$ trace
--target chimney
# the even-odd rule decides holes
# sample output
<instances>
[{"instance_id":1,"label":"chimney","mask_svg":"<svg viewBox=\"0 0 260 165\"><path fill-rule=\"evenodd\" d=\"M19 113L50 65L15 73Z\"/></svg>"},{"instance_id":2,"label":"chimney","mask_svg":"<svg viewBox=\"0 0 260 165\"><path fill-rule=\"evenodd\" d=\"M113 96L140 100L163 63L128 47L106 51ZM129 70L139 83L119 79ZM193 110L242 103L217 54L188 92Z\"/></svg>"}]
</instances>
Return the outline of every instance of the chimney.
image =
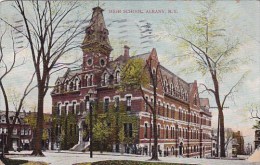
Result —
<instances>
[{"instance_id":1,"label":"chimney","mask_svg":"<svg viewBox=\"0 0 260 165\"><path fill-rule=\"evenodd\" d=\"M130 57L129 54L129 49L130 49L126 44L124 47L124 59L126 60Z\"/></svg>"}]
</instances>

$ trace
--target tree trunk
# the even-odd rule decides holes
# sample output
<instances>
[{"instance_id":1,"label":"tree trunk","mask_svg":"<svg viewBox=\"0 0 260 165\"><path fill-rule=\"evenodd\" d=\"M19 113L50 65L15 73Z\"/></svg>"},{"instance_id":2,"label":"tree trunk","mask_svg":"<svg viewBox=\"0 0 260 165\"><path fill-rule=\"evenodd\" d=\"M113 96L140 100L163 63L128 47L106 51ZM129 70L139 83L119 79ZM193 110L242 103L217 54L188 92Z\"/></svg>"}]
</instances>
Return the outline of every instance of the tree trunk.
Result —
<instances>
[{"instance_id":1,"label":"tree trunk","mask_svg":"<svg viewBox=\"0 0 260 165\"><path fill-rule=\"evenodd\" d=\"M44 85L40 85L40 83L37 84L39 84L38 89L38 105L37 120L35 134L34 148L32 154L32 155L37 156L44 156L44 155L41 148L42 148L41 144L42 140L43 126L43 116L44 100Z\"/></svg>"},{"instance_id":2,"label":"tree trunk","mask_svg":"<svg viewBox=\"0 0 260 165\"><path fill-rule=\"evenodd\" d=\"M219 122L220 126L220 157L225 157L225 138L224 123L224 119L223 110L220 110L219 115L220 124Z\"/></svg>"},{"instance_id":3,"label":"tree trunk","mask_svg":"<svg viewBox=\"0 0 260 165\"><path fill-rule=\"evenodd\" d=\"M158 142L157 129L156 112L154 109L153 114L153 122L154 132L153 130L154 138L154 147L152 151L152 156L151 160L159 160L158 157Z\"/></svg>"}]
</instances>

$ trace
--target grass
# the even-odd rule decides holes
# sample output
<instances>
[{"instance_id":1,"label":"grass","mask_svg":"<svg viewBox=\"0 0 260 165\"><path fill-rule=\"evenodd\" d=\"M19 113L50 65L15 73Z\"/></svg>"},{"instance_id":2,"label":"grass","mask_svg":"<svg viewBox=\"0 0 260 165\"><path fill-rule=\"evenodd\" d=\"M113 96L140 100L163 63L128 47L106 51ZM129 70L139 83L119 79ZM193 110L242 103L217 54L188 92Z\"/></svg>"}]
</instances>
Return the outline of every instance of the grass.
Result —
<instances>
[{"instance_id":1,"label":"grass","mask_svg":"<svg viewBox=\"0 0 260 165\"><path fill-rule=\"evenodd\" d=\"M47 163L41 162L33 162L25 160L17 160L5 158L6 159L1 159L2 162L7 165L48 165Z\"/></svg>"},{"instance_id":2,"label":"grass","mask_svg":"<svg viewBox=\"0 0 260 165\"><path fill-rule=\"evenodd\" d=\"M90 163L79 163L74 165L187 165L185 164L174 163L170 163L154 162L148 162L136 161L120 160L110 160L106 161L102 161Z\"/></svg>"}]
</instances>

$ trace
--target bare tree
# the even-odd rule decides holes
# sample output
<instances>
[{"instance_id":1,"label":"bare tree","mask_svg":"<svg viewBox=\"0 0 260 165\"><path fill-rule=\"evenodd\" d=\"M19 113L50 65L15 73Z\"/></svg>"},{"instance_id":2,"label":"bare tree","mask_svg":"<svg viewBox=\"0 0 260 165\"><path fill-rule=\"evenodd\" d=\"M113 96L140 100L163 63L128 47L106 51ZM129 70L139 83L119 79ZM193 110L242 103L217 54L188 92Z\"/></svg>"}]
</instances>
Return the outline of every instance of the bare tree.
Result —
<instances>
[{"instance_id":1,"label":"bare tree","mask_svg":"<svg viewBox=\"0 0 260 165\"><path fill-rule=\"evenodd\" d=\"M11 101L12 100L11 96L9 96L5 86L3 82L7 81L7 76L14 72L14 70L18 67L23 65L24 64L25 64L23 59L22 62L17 62L21 59L18 59L18 53L20 53L15 50L15 42L13 37L13 33L11 31L11 33L13 56L11 61L9 56L7 53L4 53L4 44L3 46L4 41L4 37L6 34L6 30L3 30L5 31L1 34L0 41L0 66L1 70L0 75L0 82L1 94L3 95L5 108L5 115L8 133L7 134L7 145L4 152L8 152L12 144L11 137L13 130L21 110L24 104L24 101L28 94L35 88L31 86L33 81L34 75L35 74L33 74L28 83L24 88L22 95L18 97L16 95L15 100ZM15 115L11 121L9 115L11 105L8 104L11 102L13 102L15 109ZM11 62L8 62L8 57Z\"/></svg>"},{"instance_id":2,"label":"bare tree","mask_svg":"<svg viewBox=\"0 0 260 165\"><path fill-rule=\"evenodd\" d=\"M250 119L256 119L260 120L260 116L258 107L257 106L253 107L253 105L250 110L249 110L251 115Z\"/></svg>"},{"instance_id":3,"label":"bare tree","mask_svg":"<svg viewBox=\"0 0 260 165\"><path fill-rule=\"evenodd\" d=\"M70 51L76 48L79 48L79 43L74 39L84 32L81 27L82 24L87 21L88 14L81 20L76 19L83 16L81 15L77 15L76 11L82 4L77 1L39 1L37 0L29 1L15 0L14 7L22 18L25 26L25 32L21 31L9 23L12 28L24 35L27 40L28 41L36 77L37 81L38 97L37 128L35 135L35 140L34 149L32 155L44 156L41 150L41 143L43 128L43 119L44 99L49 87L49 81L52 74L64 68L61 64L60 59ZM71 22L65 22L69 20Z\"/></svg>"},{"instance_id":4,"label":"bare tree","mask_svg":"<svg viewBox=\"0 0 260 165\"><path fill-rule=\"evenodd\" d=\"M233 135L234 131L233 133L232 129L226 129L225 134L225 150L226 152L230 143L230 141L231 143L234 138Z\"/></svg>"},{"instance_id":5,"label":"bare tree","mask_svg":"<svg viewBox=\"0 0 260 165\"><path fill-rule=\"evenodd\" d=\"M184 62L190 61L192 64L186 67L184 71L191 72L200 72L203 76L207 76L211 82L207 84L201 84L200 87L203 87L203 91L214 96L219 115L220 141L220 156L225 157L224 115L223 111L226 102L228 98L232 98L235 91L237 91L237 87L241 84L247 73L244 73L238 81L224 94L223 86L223 79L228 77L227 73L233 73L238 70L240 65L249 61L248 59L237 56L236 51L240 44L238 39L234 39L233 36L228 36L228 29L224 25L223 19L219 17L216 1L203 2L200 10L192 15L195 17L186 24L180 25L175 21L165 23L165 27L169 29L168 37L180 43L179 48L186 53L174 57ZM171 32L173 28L177 29L178 33L172 34Z\"/></svg>"}]
</instances>

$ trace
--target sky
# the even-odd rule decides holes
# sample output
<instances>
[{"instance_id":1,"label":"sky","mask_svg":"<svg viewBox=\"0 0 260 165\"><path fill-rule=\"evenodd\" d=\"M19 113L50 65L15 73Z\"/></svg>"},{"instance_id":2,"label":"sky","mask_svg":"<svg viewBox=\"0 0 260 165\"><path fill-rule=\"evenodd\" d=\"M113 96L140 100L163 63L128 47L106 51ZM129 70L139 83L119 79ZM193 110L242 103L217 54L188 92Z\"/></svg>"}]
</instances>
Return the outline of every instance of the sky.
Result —
<instances>
[{"instance_id":1,"label":"sky","mask_svg":"<svg viewBox=\"0 0 260 165\"><path fill-rule=\"evenodd\" d=\"M130 48L132 55L149 52L155 47L161 64L183 79L188 82L192 82L196 80L200 83L209 81L208 77L204 77L198 73L188 74L181 72L185 64L177 64L174 56L178 55L177 44L165 36L170 31L166 31L164 23L168 20L179 20L192 19L192 12L198 11L201 3L194 1L168 1L99 1L99 5L104 9L104 16L107 28L108 28L110 41L113 48L112 57L118 56L123 53L123 47L126 43ZM234 95L233 99L227 100L226 104L229 108L224 110L225 120L225 126L231 128L235 131L241 131L247 143L253 143L254 134L254 130L251 129L255 121L250 119L250 114L247 107L252 104L260 104L260 54L259 56L260 48L260 24L259 20L260 16L260 1L231 1L218 1L220 13L225 13L228 17L226 18L231 26L230 35L238 36L241 43L236 53L241 57L250 56L252 61L248 64L241 64L241 67L235 72L227 76L222 85L223 92L226 92L240 77L244 72L249 71L247 76ZM21 59L25 58L26 64L20 67L10 74L4 82L11 96L14 90L19 93L31 76L33 69L29 56L31 52L27 49L23 49L19 54ZM2 1L0 4L0 16L10 21L19 20L17 13L11 5L10 1L6 2ZM79 10L82 17L90 16L93 7L97 6L98 1L86 1ZM31 109L36 103L37 93L35 89L28 97L26 101L26 110ZM5 52L8 56L7 61L12 61L12 52L10 38L5 38ZM45 101L45 112L51 112L51 98L48 92ZM213 127L217 128L217 113L216 109L211 109L212 113L212 123ZM63 75L65 70L53 75L50 81L51 85L53 85L57 77ZM79 49L69 54L70 57L81 57L82 53ZM211 106L216 106L213 97L204 94L200 97L209 97ZM0 94L0 109L4 108L2 96ZM82 41L84 36L80 36L78 41ZM0 22L2 33L4 25ZM72 58L61 59L66 62ZM72 19L77 19L78 17L72 15Z\"/></svg>"}]
</instances>

